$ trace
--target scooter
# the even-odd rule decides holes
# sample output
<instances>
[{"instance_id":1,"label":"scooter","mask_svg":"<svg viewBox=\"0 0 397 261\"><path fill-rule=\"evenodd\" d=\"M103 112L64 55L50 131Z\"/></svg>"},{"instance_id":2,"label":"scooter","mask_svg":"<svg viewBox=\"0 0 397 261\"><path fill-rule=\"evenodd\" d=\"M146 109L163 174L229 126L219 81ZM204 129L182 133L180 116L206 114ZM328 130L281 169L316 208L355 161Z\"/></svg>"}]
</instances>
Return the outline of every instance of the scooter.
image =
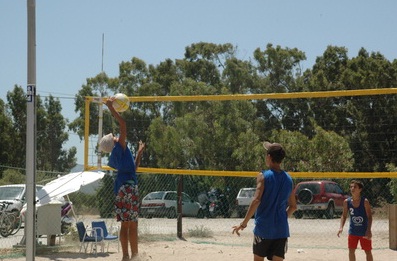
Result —
<instances>
[{"instance_id":1,"label":"scooter","mask_svg":"<svg viewBox=\"0 0 397 261\"><path fill-rule=\"evenodd\" d=\"M231 216L230 212L230 208L226 197L223 193L221 193L217 195L213 193L210 197L211 202L209 206L209 213L211 218L215 218L219 216L221 216L225 218L229 218Z\"/></svg>"},{"instance_id":2,"label":"scooter","mask_svg":"<svg viewBox=\"0 0 397 261\"><path fill-rule=\"evenodd\" d=\"M211 201L210 200L206 192L202 192L204 193L199 194L198 199L198 201L200 205L200 212L199 217L201 218L205 218L203 217L209 218L210 216L209 209Z\"/></svg>"}]
</instances>

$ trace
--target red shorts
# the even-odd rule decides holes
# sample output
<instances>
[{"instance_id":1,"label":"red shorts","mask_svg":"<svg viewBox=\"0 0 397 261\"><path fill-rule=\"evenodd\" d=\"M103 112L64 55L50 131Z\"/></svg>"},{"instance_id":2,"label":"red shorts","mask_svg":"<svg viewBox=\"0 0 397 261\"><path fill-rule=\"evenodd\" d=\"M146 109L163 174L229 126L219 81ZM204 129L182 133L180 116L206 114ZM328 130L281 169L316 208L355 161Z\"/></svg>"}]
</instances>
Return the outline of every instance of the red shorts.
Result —
<instances>
[{"instance_id":1,"label":"red shorts","mask_svg":"<svg viewBox=\"0 0 397 261\"><path fill-rule=\"evenodd\" d=\"M351 249L357 249L358 243L359 241L361 246L361 247L364 251L368 251L372 250L372 240L370 240L362 236L349 235L348 238L348 248Z\"/></svg>"}]
</instances>

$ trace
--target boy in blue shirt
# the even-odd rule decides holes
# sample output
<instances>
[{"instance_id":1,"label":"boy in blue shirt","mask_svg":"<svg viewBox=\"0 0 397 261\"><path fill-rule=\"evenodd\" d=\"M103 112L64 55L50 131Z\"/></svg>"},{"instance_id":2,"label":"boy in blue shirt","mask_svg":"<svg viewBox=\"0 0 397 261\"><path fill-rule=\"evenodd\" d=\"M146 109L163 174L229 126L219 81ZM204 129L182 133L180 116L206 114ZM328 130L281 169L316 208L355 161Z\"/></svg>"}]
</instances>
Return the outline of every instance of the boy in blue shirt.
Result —
<instances>
[{"instance_id":1,"label":"boy in blue shirt","mask_svg":"<svg viewBox=\"0 0 397 261\"><path fill-rule=\"evenodd\" d=\"M343 227L347 218L348 213L350 217L350 222L348 236L349 261L356 261L355 252L359 241L362 248L365 252L367 261L373 261L372 251L372 234L371 230L372 224L372 216L371 207L369 202L366 198L361 196L361 193L364 187L362 181L352 180L350 186L351 197L345 200L343 204L343 213L341 217L340 226L337 236L339 237L343 230Z\"/></svg>"}]
</instances>

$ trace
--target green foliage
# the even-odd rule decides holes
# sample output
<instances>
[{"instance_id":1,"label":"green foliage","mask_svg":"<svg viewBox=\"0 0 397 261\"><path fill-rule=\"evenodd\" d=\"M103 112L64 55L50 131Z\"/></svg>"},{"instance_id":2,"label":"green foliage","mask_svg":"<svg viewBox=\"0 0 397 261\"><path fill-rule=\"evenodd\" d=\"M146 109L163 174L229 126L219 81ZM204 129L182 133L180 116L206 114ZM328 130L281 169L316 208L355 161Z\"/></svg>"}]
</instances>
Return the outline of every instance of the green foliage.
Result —
<instances>
[{"instance_id":1,"label":"green foliage","mask_svg":"<svg viewBox=\"0 0 397 261\"><path fill-rule=\"evenodd\" d=\"M86 194L79 191L74 193L69 194L70 201L73 203L73 207L76 213L77 214L86 215L90 215L99 214L97 213L92 213L92 209L97 209L98 205L98 201L97 196L96 194L92 195Z\"/></svg>"},{"instance_id":2,"label":"green foliage","mask_svg":"<svg viewBox=\"0 0 397 261\"><path fill-rule=\"evenodd\" d=\"M26 176L21 173L20 171L13 169L8 169L4 171L3 174L2 178L0 180L0 185L17 184L22 184L26 183Z\"/></svg>"},{"instance_id":3,"label":"green foliage","mask_svg":"<svg viewBox=\"0 0 397 261\"><path fill-rule=\"evenodd\" d=\"M386 185L390 188L390 192L393 197L393 203L396 204L397 204L397 178L393 178L395 179L390 179L389 183ZM397 167L393 164L388 164L387 166L388 170L392 172L396 172L397 171Z\"/></svg>"},{"instance_id":4,"label":"green foliage","mask_svg":"<svg viewBox=\"0 0 397 261\"><path fill-rule=\"evenodd\" d=\"M68 150L62 149L68 138L68 134L65 130L67 121L62 115L62 108L59 99L55 98L51 96L45 98L44 103L39 95L36 99L37 128L36 137L37 169L41 170L63 172L67 172L76 165L76 148L72 148ZM0 122L3 130L8 132L3 132L1 144L7 147L1 147L10 149L2 151L7 151L7 157L0 152L0 158L5 159L1 163L7 166L25 167L26 149L26 95L21 87L15 86L13 90L7 93L8 104L3 108L5 113L0 115Z\"/></svg>"}]
</instances>

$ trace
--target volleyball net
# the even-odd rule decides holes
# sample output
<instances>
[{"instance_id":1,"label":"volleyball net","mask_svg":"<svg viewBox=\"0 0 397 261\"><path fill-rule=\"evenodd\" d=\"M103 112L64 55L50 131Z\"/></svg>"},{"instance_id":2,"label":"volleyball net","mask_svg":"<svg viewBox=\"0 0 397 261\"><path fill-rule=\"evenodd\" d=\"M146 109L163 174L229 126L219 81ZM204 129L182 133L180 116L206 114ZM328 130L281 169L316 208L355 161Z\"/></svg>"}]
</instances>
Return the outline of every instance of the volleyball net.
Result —
<instances>
[{"instance_id":1,"label":"volleyball net","mask_svg":"<svg viewBox=\"0 0 397 261\"><path fill-rule=\"evenodd\" d=\"M334 91L308 92L252 94L220 95L176 96L141 96L129 97L131 104L155 104L159 109L169 103L176 107L178 103L182 106L190 106L196 103L229 103L244 101L257 105L259 102L263 102L272 115L273 119L280 112L277 107L288 108L297 110L296 114L300 113L302 109L312 106L318 106L317 112L322 110L325 118L321 124L325 131L343 129L351 132L344 135L361 135L358 130L351 130L358 124L393 124L393 121L387 122L380 119L394 116L387 113L389 107L387 100L396 101L397 88L384 88L382 89L369 89ZM85 112L84 157L84 169L89 170L101 169L106 170L112 170L107 164L107 158L102 155L97 146L99 139L103 134L103 123L104 119L103 106L106 98L94 97L86 97ZM293 177L300 178L352 178L356 177L367 178L397 178L397 171L364 171L360 170L326 171L314 169L310 171L296 171L296 163L292 162L289 171ZM156 166L141 166L138 172L145 173L191 175L245 177L255 177L258 169L234 170L225 169L221 170L207 168L203 169L194 169L182 167L174 168L170 167L164 168ZM362 112L357 112L356 116L371 119L358 122L351 118L356 115L348 110L355 110L353 103L368 106L383 106L380 111L383 115L371 114L371 108L364 108ZM370 126L363 126L362 132L365 128L365 135L371 135L376 137L382 133L368 133ZM356 140L350 139L350 146L357 147L362 140L358 138ZM332 121L328 127L326 120L338 117L343 120ZM137 126L135 122L127 122L127 126ZM379 143L387 143L391 141L379 139ZM112 128L107 131L112 132L116 127L113 121ZM389 150L389 154L396 155L396 150ZM392 130L397 126L385 126ZM90 112L96 106L94 115ZM97 133L95 130L92 126L98 126ZM302 122L306 119L300 119L296 122ZM330 161L329 165L337 165ZM379 131L375 127L372 131ZM242 104L241 109L246 108ZM340 113L347 113L341 116ZM301 114L295 117L302 117ZM294 111L289 114L294 115ZM340 126L336 124L346 124ZM148 130L139 130L143 132Z\"/></svg>"}]
</instances>

